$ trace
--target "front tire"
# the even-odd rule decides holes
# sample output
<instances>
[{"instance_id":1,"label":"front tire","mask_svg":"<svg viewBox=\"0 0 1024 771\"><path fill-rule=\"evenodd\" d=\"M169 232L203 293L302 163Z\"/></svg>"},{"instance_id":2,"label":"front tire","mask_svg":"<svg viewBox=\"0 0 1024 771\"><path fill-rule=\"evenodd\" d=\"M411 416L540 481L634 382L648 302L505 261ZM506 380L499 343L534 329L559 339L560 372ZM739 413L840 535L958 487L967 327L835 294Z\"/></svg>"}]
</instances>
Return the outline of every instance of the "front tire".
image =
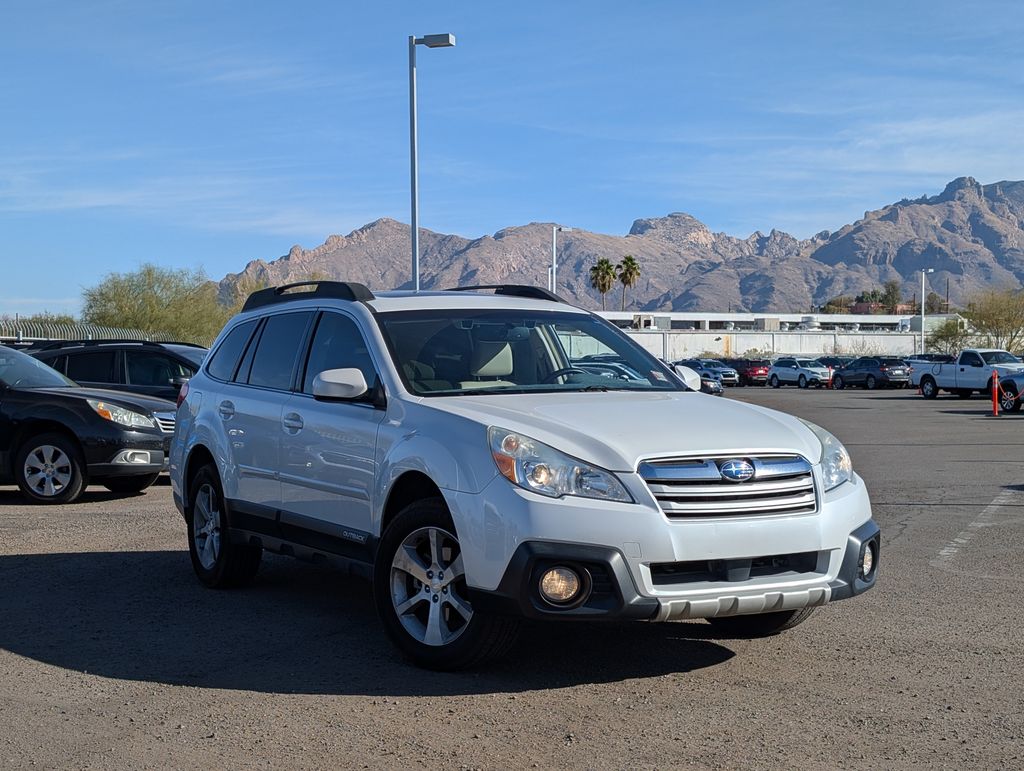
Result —
<instances>
[{"instance_id":1,"label":"front tire","mask_svg":"<svg viewBox=\"0 0 1024 771\"><path fill-rule=\"evenodd\" d=\"M809 607L800 609L780 612L708 618L708 622L723 636L745 638L755 638L772 636L793 628L802 623L814 613L815 607Z\"/></svg>"},{"instance_id":2,"label":"front tire","mask_svg":"<svg viewBox=\"0 0 1024 771\"><path fill-rule=\"evenodd\" d=\"M196 575L203 584L211 588L221 589L245 585L254 578L259 568L262 556L262 547L246 544L232 543L219 477L214 465L206 465L199 470L189 484L189 504L186 510L186 517L190 557Z\"/></svg>"},{"instance_id":3,"label":"front tire","mask_svg":"<svg viewBox=\"0 0 1024 771\"><path fill-rule=\"evenodd\" d=\"M842 376L834 376L832 383L833 389L838 390L843 390L845 386L845 383Z\"/></svg>"},{"instance_id":4,"label":"front tire","mask_svg":"<svg viewBox=\"0 0 1024 771\"><path fill-rule=\"evenodd\" d=\"M460 543L448 510L442 499L434 498L414 502L398 513L384 532L374 566L374 597L379 616L390 639L409 660L423 668L446 671L467 668L503 654L515 640L519 623L514 619L488 615L473 609L468 597Z\"/></svg>"},{"instance_id":5,"label":"front tire","mask_svg":"<svg viewBox=\"0 0 1024 771\"><path fill-rule=\"evenodd\" d=\"M102 484L109 490L116 493L137 493L142 491L149 487L157 481L159 473L147 475L124 477L116 477L105 480Z\"/></svg>"},{"instance_id":6,"label":"front tire","mask_svg":"<svg viewBox=\"0 0 1024 771\"><path fill-rule=\"evenodd\" d=\"M798 384L799 388L804 389L808 388L808 382L805 376L801 374L798 379Z\"/></svg>"},{"instance_id":7,"label":"front tire","mask_svg":"<svg viewBox=\"0 0 1024 771\"><path fill-rule=\"evenodd\" d=\"M1004 383L1000 382L999 386L1000 392L999 399L1000 411L1005 412L1013 413L1020 411L1022 404L1018 393L1018 389L1014 381L1007 381Z\"/></svg>"},{"instance_id":8,"label":"front tire","mask_svg":"<svg viewBox=\"0 0 1024 771\"><path fill-rule=\"evenodd\" d=\"M24 496L33 503L48 504L70 503L78 499L86 486L85 465L79 448L70 438L61 433L51 432L32 437L23 443L15 458L14 469L17 484Z\"/></svg>"}]
</instances>

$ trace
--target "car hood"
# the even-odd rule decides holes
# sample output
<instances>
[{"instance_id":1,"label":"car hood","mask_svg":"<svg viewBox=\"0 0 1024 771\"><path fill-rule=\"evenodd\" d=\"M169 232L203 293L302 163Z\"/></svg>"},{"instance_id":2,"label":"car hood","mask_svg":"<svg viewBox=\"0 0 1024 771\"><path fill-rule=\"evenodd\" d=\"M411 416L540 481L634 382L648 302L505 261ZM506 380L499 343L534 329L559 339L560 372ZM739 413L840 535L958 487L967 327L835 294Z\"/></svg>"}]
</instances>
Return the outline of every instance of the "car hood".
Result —
<instances>
[{"instance_id":1,"label":"car hood","mask_svg":"<svg viewBox=\"0 0 1024 771\"><path fill-rule=\"evenodd\" d=\"M112 390L77 387L33 389L33 393L44 393L71 398L100 400L120 405L138 411L154 413L159 412L173 412L177 409L174 402L154 397Z\"/></svg>"},{"instance_id":2,"label":"car hood","mask_svg":"<svg viewBox=\"0 0 1024 771\"><path fill-rule=\"evenodd\" d=\"M817 464L822 446L814 434L799 420L787 414L752 405L730 401L694 392L609 392L486 395L439 397L421 400L425 406L479 423L520 432L575 457L613 471L633 472L641 459L687 455L750 454L765 452L797 453Z\"/></svg>"}]
</instances>

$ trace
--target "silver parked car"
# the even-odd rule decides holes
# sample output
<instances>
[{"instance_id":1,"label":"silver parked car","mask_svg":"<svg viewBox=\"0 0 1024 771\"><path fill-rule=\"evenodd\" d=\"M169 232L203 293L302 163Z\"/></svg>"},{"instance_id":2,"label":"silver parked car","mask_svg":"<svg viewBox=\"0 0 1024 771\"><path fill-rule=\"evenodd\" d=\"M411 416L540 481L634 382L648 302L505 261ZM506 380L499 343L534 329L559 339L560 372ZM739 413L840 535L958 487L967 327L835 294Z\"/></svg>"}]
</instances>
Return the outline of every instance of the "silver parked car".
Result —
<instances>
[{"instance_id":1,"label":"silver parked car","mask_svg":"<svg viewBox=\"0 0 1024 771\"><path fill-rule=\"evenodd\" d=\"M801 388L812 386L821 387L829 384L830 372L828 368L819 361L803 358L780 358L774 362L768 373L768 382L772 387L777 388L783 385L796 385Z\"/></svg>"},{"instance_id":2,"label":"silver parked car","mask_svg":"<svg viewBox=\"0 0 1024 771\"><path fill-rule=\"evenodd\" d=\"M880 540L865 484L852 469L850 456L837 438L817 425L772 410L693 392L669 368L605 320L534 287L501 285L465 291L372 293L359 283L311 282L257 291L222 332L200 370L181 390L171 456L173 499L185 520L192 567L207 587L233 587L254 579L265 549L306 559L362 563L373 578L375 604L387 635L408 658L423 666L444 670L469 666L507 650L523 617L547 622L610 619L661 621L706 618L724 634L764 637L800 624L819 606L868 591L876 582ZM639 378L615 379L575 364L570 352L583 350L615 357Z\"/></svg>"}]
</instances>

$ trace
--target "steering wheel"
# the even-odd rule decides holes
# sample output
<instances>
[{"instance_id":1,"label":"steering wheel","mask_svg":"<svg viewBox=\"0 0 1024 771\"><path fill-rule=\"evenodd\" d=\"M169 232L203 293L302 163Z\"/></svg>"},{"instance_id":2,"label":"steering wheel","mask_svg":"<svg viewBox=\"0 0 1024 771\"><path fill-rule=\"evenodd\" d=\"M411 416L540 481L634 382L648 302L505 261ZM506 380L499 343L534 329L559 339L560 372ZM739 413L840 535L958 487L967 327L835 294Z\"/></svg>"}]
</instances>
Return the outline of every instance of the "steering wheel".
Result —
<instances>
[{"instance_id":1,"label":"steering wheel","mask_svg":"<svg viewBox=\"0 0 1024 771\"><path fill-rule=\"evenodd\" d=\"M588 374L586 370L575 367L564 367L556 370L548 374L541 382L545 384L549 383L562 376L575 373Z\"/></svg>"}]
</instances>

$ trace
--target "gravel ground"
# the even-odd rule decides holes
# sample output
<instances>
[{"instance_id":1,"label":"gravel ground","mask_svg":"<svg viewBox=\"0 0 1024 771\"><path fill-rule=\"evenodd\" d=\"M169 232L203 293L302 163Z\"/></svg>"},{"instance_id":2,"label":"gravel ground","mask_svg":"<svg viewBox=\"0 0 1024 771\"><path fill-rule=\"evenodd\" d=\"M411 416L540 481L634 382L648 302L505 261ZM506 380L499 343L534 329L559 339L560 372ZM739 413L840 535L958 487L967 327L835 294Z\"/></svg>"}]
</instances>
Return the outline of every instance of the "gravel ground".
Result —
<instances>
[{"instance_id":1,"label":"gravel ground","mask_svg":"<svg viewBox=\"0 0 1024 771\"><path fill-rule=\"evenodd\" d=\"M368 583L354 577L271 555L253 588L232 592L205 591L192 577L181 520L163 483L138 496L116 497L96 488L75 506L27 506L12 487L0 491L0 767L120 768L395 767L981 768L1024 767L1024 604L1015 584L1022 579L1024 417L987 418L982 400L927 402L908 392L731 389L728 397L776 407L818 422L843 438L872 494L884 541L880 583L865 596L825 607L804 625L780 637L751 641L712 638L706 623L530 627L510 658L479 671L444 675L417 670L397 658L375 619Z\"/></svg>"}]
</instances>

